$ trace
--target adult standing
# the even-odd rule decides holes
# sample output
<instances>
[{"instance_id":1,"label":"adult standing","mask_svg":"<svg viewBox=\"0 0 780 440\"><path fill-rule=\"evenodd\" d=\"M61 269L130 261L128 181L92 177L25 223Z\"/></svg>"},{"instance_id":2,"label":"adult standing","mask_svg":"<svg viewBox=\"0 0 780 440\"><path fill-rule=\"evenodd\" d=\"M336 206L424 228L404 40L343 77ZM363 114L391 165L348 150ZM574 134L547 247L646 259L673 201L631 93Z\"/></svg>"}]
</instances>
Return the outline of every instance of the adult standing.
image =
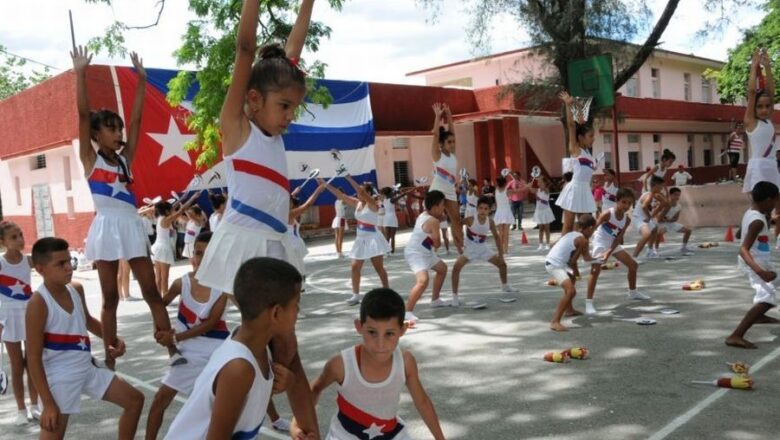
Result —
<instances>
[{"instance_id":1,"label":"adult standing","mask_svg":"<svg viewBox=\"0 0 780 440\"><path fill-rule=\"evenodd\" d=\"M523 207L523 203L527 197L528 191L527 186L527 182L523 179L518 171L514 171L512 174L513 177L508 184L507 188L511 204L511 210L516 224L511 225L511 230L522 229Z\"/></svg>"}]
</instances>

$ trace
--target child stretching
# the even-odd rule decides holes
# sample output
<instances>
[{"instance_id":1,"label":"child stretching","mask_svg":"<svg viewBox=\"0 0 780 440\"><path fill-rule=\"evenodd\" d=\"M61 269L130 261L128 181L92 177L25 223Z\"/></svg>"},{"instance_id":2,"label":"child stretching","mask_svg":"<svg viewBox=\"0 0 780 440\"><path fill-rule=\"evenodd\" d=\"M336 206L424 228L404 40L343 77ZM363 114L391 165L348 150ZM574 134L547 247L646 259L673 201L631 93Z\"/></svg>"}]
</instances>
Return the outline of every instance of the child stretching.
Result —
<instances>
[{"instance_id":1,"label":"child stretching","mask_svg":"<svg viewBox=\"0 0 780 440\"><path fill-rule=\"evenodd\" d=\"M225 213L195 276L201 284L228 293L233 293L234 279L241 264L252 258L261 256L287 260L288 244L286 237L290 195L287 160L282 134L296 117L296 110L306 95L306 76L297 66L308 31L314 0L301 0L297 18L284 47L278 44L266 44L256 54L259 1L243 1L236 39L236 55L231 79L219 118L229 200ZM305 431L317 435L317 423L306 377L298 355L295 331L291 328L288 334L275 333L272 346L275 359L292 370L296 377L289 393L291 407Z\"/></svg>"},{"instance_id":2,"label":"child stretching","mask_svg":"<svg viewBox=\"0 0 780 440\"><path fill-rule=\"evenodd\" d=\"M549 179L545 176L539 177L539 188L534 188L529 186L528 190L536 196L536 205L533 220L537 223L539 230L539 245L537 250L550 250L550 225L555 219L554 215L550 206L549 197L549 190L551 183Z\"/></svg>"},{"instance_id":3,"label":"child stretching","mask_svg":"<svg viewBox=\"0 0 780 440\"><path fill-rule=\"evenodd\" d=\"M602 210L605 211L615 206L618 198L616 196L619 189L616 184L616 175L614 170L607 168L603 170L604 185L603 183L604 194L602 200Z\"/></svg>"},{"instance_id":4,"label":"child stretching","mask_svg":"<svg viewBox=\"0 0 780 440\"><path fill-rule=\"evenodd\" d=\"M43 278L43 282L30 299L26 314L28 357L30 374L40 394L43 406L40 422L40 439L64 439L70 414L79 414L82 394L118 405L124 410L118 422L118 439L133 439L143 406L144 394L120 379L111 370L96 367L92 357L89 333L102 338L102 323L91 316L87 308L82 285L71 284L73 269L71 265L67 242L58 238L49 237L38 240L32 248L32 259L36 270ZM112 359L120 357L125 351L124 342L115 336L114 345L107 345L108 356Z\"/></svg>"},{"instance_id":5,"label":"child stretching","mask_svg":"<svg viewBox=\"0 0 780 440\"><path fill-rule=\"evenodd\" d=\"M475 179L468 179L467 202L466 210L464 214L464 218L472 217L476 216L476 210L477 202L479 198L478 184Z\"/></svg>"},{"instance_id":6,"label":"child stretching","mask_svg":"<svg viewBox=\"0 0 780 440\"><path fill-rule=\"evenodd\" d=\"M197 199L197 194L191 196L184 204L177 202L174 207L167 201L162 201L155 204L155 214L157 218L156 225L156 239L151 248L152 256L154 263L154 272L158 290L163 297L168 293L170 267L175 263L174 246L171 241L171 237L175 235L175 231L172 227L181 214L187 210Z\"/></svg>"},{"instance_id":7,"label":"child stretching","mask_svg":"<svg viewBox=\"0 0 780 440\"><path fill-rule=\"evenodd\" d=\"M563 295L556 308L550 327L553 331L568 331L567 327L561 324L562 316L575 316L583 314L574 309L572 303L576 294L575 285L575 278L572 273L574 264L581 255L586 262L597 264L601 262L592 258L588 250L588 240L594 231L596 222L591 214L581 214L577 220L574 231L564 234L555 244L545 258L545 268L563 289Z\"/></svg>"},{"instance_id":8,"label":"child stretching","mask_svg":"<svg viewBox=\"0 0 780 440\"><path fill-rule=\"evenodd\" d=\"M170 368L162 380L162 385L155 395L148 416L146 428L146 440L156 439L165 411L178 393L190 396L196 379L205 366L211 355L224 341L229 335L228 329L223 317L227 300L227 294L202 286L194 277L211 238L212 232L203 232L196 237L190 259L193 270L174 281L167 295L162 300L167 306L179 295L178 316L172 338L178 342L183 355L188 359L188 364Z\"/></svg>"},{"instance_id":9,"label":"child stretching","mask_svg":"<svg viewBox=\"0 0 780 440\"><path fill-rule=\"evenodd\" d=\"M664 180L654 175L650 179L650 190L642 195L636 203L633 212L633 223L641 235L633 254L633 258L637 258L646 243L654 243L658 230L658 225L657 221L661 212L666 209L667 201L663 194L664 184ZM647 252L647 258L656 258L659 256L650 245Z\"/></svg>"},{"instance_id":10,"label":"child stretching","mask_svg":"<svg viewBox=\"0 0 780 440\"><path fill-rule=\"evenodd\" d=\"M405 333L404 318L404 303L399 294L392 290L383 288L369 291L361 304L359 320L355 320L355 328L362 338L362 343L345 349L326 363L321 374L312 383L312 390L316 401L324 390L335 382L337 386L337 397L338 413L332 418L327 438L335 440L369 439L373 438L392 439L409 439L410 437L401 420L397 417L402 389L406 387L419 413L435 440L445 439L433 404L423 387L419 375L416 361L411 352L399 349L399 338Z\"/></svg>"},{"instance_id":11,"label":"child stretching","mask_svg":"<svg viewBox=\"0 0 780 440\"><path fill-rule=\"evenodd\" d=\"M445 196L441 191L431 190L425 196L424 201L425 211L417 218L414 228L405 248L405 258L416 278L416 283L410 292L407 303L405 319L412 327L418 319L413 312L416 304L419 300L429 284L429 270L434 270L435 274L431 302L431 307L440 307L448 305L439 298L441 289L446 277L447 267L437 255L437 251L440 246L440 225L439 218L443 215L445 208Z\"/></svg>"},{"instance_id":12,"label":"child stretching","mask_svg":"<svg viewBox=\"0 0 780 440\"><path fill-rule=\"evenodd\" d=\"M669 198L667 208L659 214L660 221L658 227L658 233L654 244L656 255L660 244L661 236L664 232L675 232L683 234L682 245L680 249L680 254L688 256L693 255L693 251L687 247L692 231L691 229L683 225L678 222L680 215L681 208L679 204L679 200L681 195L681 189L674 187L669 190Z\"/></svg>"},{"instance_id":13,"label":"child stretching","mask_svg":"<svg viewBox=\"0 0 780 440\"><path fill-rule=\"evenodd\" d=\"M671 151L667 149L664 149L660 158L659 163L654 165L651 169L647 171L643 177L643 192L647 192L650 191L651 185L651 180L652 176L660 178L665 186L665 177L667 172L673 164L676 159L676 155Z\"/></svg>"},{"instance_id":14,"label":"child stretching","mask_svg":"<svg viewBox=\"0 0 780 440\"><path fill-rule=\"evenodd\" d=\"M184 245L183 256L187 258L191 258L193 254L195 240L207 222L202 210L198 205L194 205L185 210L187 221L185 229Z\"/></svg>"},{"instance_id":15,"label":"child stretching","mask_svg":"<svg viewBox=\"0 0 780 440\"><path fill-rule=\"evenodd\" d=\"M452 289L453 293L452 306L456 307L460 305L458 294L459 281L462 268L471 261L478 261L489 262L498 268L502 291L506 293L517 293L515 289L511 288L507 282L507 266L503 258L503 253L495 223L489 216L491 204L491 198L484 196L477 201L477 216L464 219L465 231L465 242L464 253L458 257L454 265L452 275ZM488 248L486 241L488 233L492 233L496 243L497 253Z\"/></svg>"},{"instance_id":16,"label":"child stretching","mask_svg":"<svg viewBox=\"0 0 780 440\"><path fill-rule=\"evenodd\" d=\"M390 245L390 249L391 254L395 254L395 238L398 227L398 220L396 212L396 203L408 193L415 190L415 187L395 194L393 188L388 187L384 187L381 191L383 195L383 202L385 213L383 218L383 222L385 237Z\"/></svg>"},{"instance_id":17,"label":"child stretching","mask_svg":"<svg viewBox=\"0 0 780 440\"><path fill-rule=\"evenodd\" d=\"M195 382L191 395L170 426L166 439L254 439L262 426L271 395L275 377L269 345L272 339L280 335L288 335L293 332L298 315L302 278L295 268L285 261L264 257L257 257L244 262L235 276L234 296L241 314L241 325L213 353Z\"/></svg>"},{"instance_id":18,"label":"child stretching","mask_svg":"<svg viewBox=\"0 0 780 440\"><path fill-rule=\"evenodd\" d=\"M25 339L25 312L29 300L32 294L31 281L31 269L32 265L29 258L22 253L25 243L21 228L17 224L7 221L0 221L0 248L4 248L5 252L0 258L0 329L2 329L2 340L9 355L11 371L11 379L18 412L13 423L18 426L26 424L29 420L40 418L41 411L38 401L38 395L28 370L28 387L30 394L31 408L26 408L24 387L25 357L23 350L23 343Z\"/></svg>"},{"instance_id":19,"label":"child stretching","mask_svg":"<svg viewBox=\"0 0 780 440\"><path fill-rule=\"evenodd\" d=\"M747 276L751 286L755 291L753 306L746 314L740 323L730 336L725 341L726 345L743 348L757 348L754 344L744 339L745 333L756 323L778 323L777 319L765 315L772 308L777 306L776 289L778 281L777 274L771 262L771 250L769 242L769 217L778 200L778 187L771 182L758 182L752 187L752 207L744 214L741 226L743 236L738 259L738 266Z\"/></svg>"},{"instance_id":20,"label":"child stretching","mask_svg":"<svg viewBox=\"0 0 780 440\"><path fill-rule=\"evenodd\" d=\"M288 238L290 241L288 261L301 273L303 280L303 285L300 291L305 292L305 287L306 273L304 259L308 253L308 249L305 242L300 234L300 228L299 217L316 201L319 196L325 189L324 184L320 184L316 189L304 203L300 204L297 199L291 196L291 207L288 219Z\"/></svg>"},{"instance_id":21,"label":"child stretching","mask_svg":"<svg viewBox=\"0 0 780 440\"><path fill-rule=\"evenodd\" d=\"M345 230L349 230L349 226L346 217L346 211L344 202L341 199L337 198L334 204L335 215L331 226L334 232L335 245L338 259L344 257L342 250L344 234ZM344 193L338 186L334 189L340 193Z\"/></svg>"},{"instance_id":22,"label":"child stretching","mask_svg":"<svg viewBox=\"0 0 780 440\"><path fill-rule=\"evenodd\" d=\"M149 253L149 243L143 222L137 214L135 196L129 187L132 183L131 169L139 137L146 82L146 74L141 61L135 53L131 53L131 59L138 76L138 84L130 120L127 142L122 141L124 123L119 115L109 110L90 111L87 89L87 69L92 57L84 48L75 48L71 53L77 80L77 102L79 121L79 154L88 182L96 212L87 237L86 257L96 263L103 299L101 317L104 345L116 346L116 315L119 299L118 280L119 260L127 260L140 286L143 297L150 309L155 333L171 331L170 321L155 283L155 273ZM174 346L168 346L172 365L184 364L187 360L180 356ZM114 368L116 361L109 356L106 360L107 367ZM93 146L93 141L97 146L97 153Z\"/></svg>"},{"instance_id":23,"label":"child stretching","mask_svg":"<svg viewBox=\"0 0 780 440\"><path fill-rule=\"evenodd\" d=\"M597 264L593 264L591 268L591 276L588 282L587 298L585 302L586 306L586 314L591 315L598 313L593 304L593 299L602 264L608 260L612 255L628 269L628 298L638 300L645 300L651 297L636 291L637 263L623 248L620 244L631 221L627 213L633 204L635 199L633 191L627 188L621 188L617 193L617 205L602 212L597 222L593 239L593 248L591 254L600 260Z\"/></svg>"}]
</instances>

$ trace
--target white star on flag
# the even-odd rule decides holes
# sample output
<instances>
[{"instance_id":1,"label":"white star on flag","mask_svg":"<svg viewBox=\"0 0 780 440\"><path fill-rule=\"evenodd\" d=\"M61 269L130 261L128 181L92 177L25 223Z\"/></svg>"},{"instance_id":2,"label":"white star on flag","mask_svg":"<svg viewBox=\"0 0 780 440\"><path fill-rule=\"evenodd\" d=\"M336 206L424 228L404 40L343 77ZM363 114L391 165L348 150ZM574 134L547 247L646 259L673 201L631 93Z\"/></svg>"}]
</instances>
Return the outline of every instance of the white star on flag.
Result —
<instances>
[{"instance_id":1,"label":"white star on flag","mask_svg":"<svg viewBox=\"0 0 780 440\"><path fill-rule=\"evenodd\" d=\"M11 296L25 296L24 287L24 286L21 282L17 280L15 284L12 286L10 286L11 292L12 292Z\"/></svg>"},{"instance_id":2,"label":"white star on flag","mask_svg":"<svg viewBox=\"0 0 780 440\"><path fill-rule=\"evenodd\" d=\"M119 176L117 176L113 183L109 184L111 186L112 190L111 197L115 197L116 195L120 193L124 193L129 194L129 192L127 191L125 183L120 181Z\"/></svg>"},{"instance_id":3,"label":"white star on flag","mask_svg":"<svg viewBox=\"0 0 780 440\"><path fill-rule=\"evenodd\" d=\"M379 437L383 435L382 429L383 429L385 425L383 425L379 426L372 422L372 423L369 428L366 429L362 432L367 435L368 435L369 439L370 440L376 437Z\"/></svg>"},{"instance_id":4,"label":"white star on flag","mask_svg":"<svg viewBox=\"0 0 780 440\"><path fill-rule=\"evenodd\" d=\"M78 344L79 348L83 350L84 351L88 351L89 349L89 348L86 344L86 338L80 338L80 340Z\"/></svg>"},{"instance_id":5,"label":"white star on flag","mask_svg":"<svg viewBox=\"0 0 780 440\"><path fill-rule=\"evenodd\" d=\"M158 164L159 166L168 160L177 157L187 164L191 166L192 163L188 152L184 150L184 144L196 138L194 134L182 134L172 116L171 116L167 133L146 133L162 146L161 154Z\"/></svg>"}]
</instances>

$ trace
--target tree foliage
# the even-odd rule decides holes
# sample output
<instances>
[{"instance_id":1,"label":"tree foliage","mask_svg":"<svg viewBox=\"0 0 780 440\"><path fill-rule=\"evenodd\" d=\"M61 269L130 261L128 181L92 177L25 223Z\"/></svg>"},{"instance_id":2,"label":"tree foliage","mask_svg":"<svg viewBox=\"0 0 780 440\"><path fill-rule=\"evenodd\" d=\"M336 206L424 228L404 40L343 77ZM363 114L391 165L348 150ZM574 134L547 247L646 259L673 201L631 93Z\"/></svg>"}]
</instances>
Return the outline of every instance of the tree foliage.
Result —
<instances>
[{"instance_id":1,"label":"tree foliage","mask_svg":"<svg viewBox=\"0 0 780 440\"><path fill-rule=\"evenodd\" d=\"M42 71L33 71L25 74L24 67L28 61L23 58L7 53L2 45L0 45L0 57L3 61L0 65L0 100L10 97L26 89L47 79L51 76L47 67Z\"/></svg>"},{"instance_id":2,"label":"tree foliage","mask_svg":"<svg viewBox=\"0 0 780 440\"><path fill-rule=\"evenodd\" d=\"M722 103L736 103L746 96L746 91L749 73L749 62L756 49L762 47L766 48L773 61L773 74L776 79L780 73L780 55L780 15L780 0L770 0L764 7L767 13L759 24L743 31L743 41L734 48L729 50L729 55L727 63L720 71L709 70L704 74L717 80L717 89Z\"/></svg>"},{"instance_id":3,"label":"tree foliage","mask_svg":"<svg viewBox=\"0 0 780 440\"><path fill-rule=\"evenodd\" d=\"M197 166L209 166L219 159L220 136L218 118L230 82L235 54L236 35L242 4L241 0L188 0L190 9L196 17L187 23L182 36L182 44L174 53L178 66L190 65L196 67L194 72L182 71L169 82L168 101L173 105L178 105L184 100L190 87L195 79L199 83L200 89L193 99L194 112L187 121L189 128L197 135L196 139L186 145L186 149L199 152ZM297 14L299 0L253 0L260 2L260 9L258 45L275 41L284 41L289 34ZM124 55L127 51L124 45L124 32L153 27L156 23L144 26L134 26L118 21L111 24L102 36L90 39L90 47L96 51L105 51L112 55ZM327 89L315 85L316 78L323 78L325 66L322 62L302 63L302 67L308 74L308 101L326 105L333 101ZM322 38L330 37L331 30L326 24L312 20L305 46L310 52L317 52ZM327 0L332 8L340 9L345 0ZM158 2L157 21L164 12L165 0ZM109 5L114 0L83 0L89 3L103 3Z\"/></svg>"}]
</instances>

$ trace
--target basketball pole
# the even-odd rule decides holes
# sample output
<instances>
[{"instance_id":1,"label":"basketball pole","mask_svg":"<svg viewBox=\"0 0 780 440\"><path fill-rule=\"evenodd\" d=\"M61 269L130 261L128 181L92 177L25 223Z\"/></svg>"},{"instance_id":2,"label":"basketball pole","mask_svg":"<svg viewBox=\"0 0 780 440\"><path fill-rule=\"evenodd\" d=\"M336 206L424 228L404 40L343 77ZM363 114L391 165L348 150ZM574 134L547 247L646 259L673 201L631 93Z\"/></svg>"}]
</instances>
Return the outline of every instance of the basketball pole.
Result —
<instances>
[{"instance_id":1,"label":"basketball pole","mask_svg":"<svg viewBox=\"0 0 780 440\"><path fill-rule=\"evenodd\" d=\"M618 115L617 108L617 98L612 106L613 136L613 149L614 163L617 182L618 188L621 184L621 179L619 147Z\"/></svg>"}]
</instances>

